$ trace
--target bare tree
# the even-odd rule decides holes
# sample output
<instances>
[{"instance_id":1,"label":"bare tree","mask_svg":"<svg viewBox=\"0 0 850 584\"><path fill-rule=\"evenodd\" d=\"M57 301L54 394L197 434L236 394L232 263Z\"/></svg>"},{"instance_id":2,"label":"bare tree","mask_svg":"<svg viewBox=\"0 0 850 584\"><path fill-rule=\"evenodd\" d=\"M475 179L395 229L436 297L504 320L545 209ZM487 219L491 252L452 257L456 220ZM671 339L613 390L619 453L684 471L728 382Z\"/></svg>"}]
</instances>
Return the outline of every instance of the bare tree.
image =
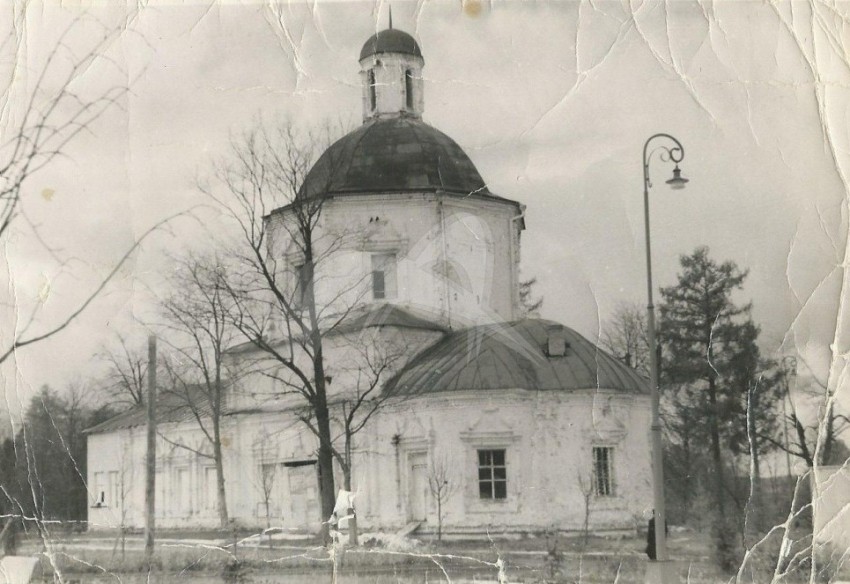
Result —
<instances>
[{"instance_id":1,"label":"bare tree","mask_svg":"<svg viewBox=\"0 0 850 584\"><path fill-rule=\"evenodd\" d=\"M649 366L648 343L646 329L646 309L637 303L628 303L622 302L616 307L612 316L603 326L600 340L602 344L614 357L648 377L649 373Z\"/></svg>"},{"instance_id":2,"label":"bare tree","mask_svg":"<svg viewBox=\"0 0 850 584\"><path fill-rule=\"evenodd\" d=\"M437 507L437 513L438 541L442 540L444 509L446 503L457 491L459 486L454 477L451 471L452 466L447 456L434 456L431 461L428 471L428 483L429 491L435 502Z\"/></svg>"},{"instance_id":3,"label":"bare tree","mask_svg":"<svg viewBox=\"0 0 850 584\"><path fill-rule=\"evenodd\" d=\"M537 283L536 277L519 282L519 299L521 314L523 318L535 318L539 317L539 312L542 307L544 299L534 295L534 288Z\"/></svg>"},{"instance_id":4,"label":"bare tree","mask_svg":"<svg viewBox=\"0 0 850 584\"><path fill-rule=\"evenodd\" d=\"M327 369L330 374L337 371L339 375L329 376L329 382L334 381L342 388L329 400L329 413L333 429L339 429L339 435L332 435L329 446L342 472L343 478L343 488L347 491L352 491L353 456L356 435L363 430L374 416L393 396L392 392L383 390L385 383L403 361L406 351L401 339L386 335L380 328L381 321L374 321L373 325L355 332L338 334L334 336L347 353L338 366ZM357 521L352 509L347 514L353 516L348 522L350 542L357 545ZM320 441L324 439L309 414L300 418Z\"/></svg>"},{"instance_id":5,"label":"bare tree","mask_svg":"<svg viewBox=\"0 0 850 584\"><path fill-rule=\"evenodd\" d=\"M291 124L284 124L272 132L259 127L232 141L230 156L218 164L210 184L199 187L221 206L238 225L241 244L233 249L231 255L238 267L229 274L230 293L233 300L232 322L263 356L279 382L280 394L299 396L319 440L317 456L320 476L320 489L323 518L331 517L335 504L333 465L334 456L326 367L325 340L345 318L357 300L350 295L358 286L339 286L322 270L322 266L338 252L356 244L355 235L323 226L326 197L341 154L330 149L316 162L317 156L327 144L325 137L297 131ZM316 165L309 186L305 180L315 161ZM324 536L327 540L327 525L323 524Z\"/></svg>"},{"instance_id":6,"label":"bare tree","mask_svg":"<svg viewBox=\"0 0 850 584\"><path fill-rule=\"evenodd\" d=\"M261 463L259 481L259 485L264 506L266 521L266 528L271 529L271 515L272 517L271 504L272 498L276 482L277 468L277 463Z\"/></svg>"},{"instance_id":7,"label":"bare tree","mask_svg":"<svg viewBox=\"0 0 850 584\"><path fill-rule=\"evenodd\" d=\"M201 450L192 450L199 456L212 459L215 465L217 488L217 506L221 529L229 526L229 520L226 499L222 444L222 424L226 409L226 396L228 388L239 378L240 373L235 365L225 364L225 350L234 343L236 331L230 324L231 298L224 276L225 267L215 256L203 257L190 255L179 261L179 268L172 278L173 292L160 302L166 328L175 336L169 343L173 351L173 362L165 364L172 384L166 392L190 411L198 427L211 448L211 454ZM183 448L192 449L180 443Z\"/></svg>"},{"instance_id":8,"label":"bare tree","mask_svg":"<svg viewBox=\"0 0 850 584\"><path fill-rule=\"evenodd\" d=\"M122 561L125 559L126 553L127 520L131 506L128 500L130 496L135 476L134 468L132 462L132 452L129 442L122 437L120 441L122 453L120 459L120 465L118 473L118 487L117 491L118 501L111 502L117 507L119 525L115 543L113 547L113 557L119 547Z\"/></svg>"},{"instance_id":9,"label":"bare tree","mask_svg":"<svg viewBox=\"0 0 850 584\"><path fill-rule=\"evenodd\" d=\"M72 87L75 79L96 62L112 62L103 55L106 49L122 29L104 31L89 50L82 53L68 45L69 36L81 23L77 18L65 30L48 56L33 85L22 101L22 109L4 108L0 125L0 240L4 241L15 233L25 233L41 245L59 269L65 268L73 258L62 257L57 248L43 238L37 226L24 212L24 203L30 196L26 187L34 175L67 154L68 147L80 134L91 132L94 124L107 110L118 105L129 88L125 86L112 86L92 96L86 96ZM47 339L64 330L88 308L147 237L173 217L158 223L143 233L118 260L107 274L99 280L79 303L52 322L44 322L40 318L44 302L37 302L30 308L23 306L17 297L10 293L0 301L14 326L5 327L5 331L15 331L0 338L0 365L19 350ZM3 95L11 95L17 75L11 75ZM6 50L17 45L10 36L0 49ZM2 272L8 278L12 268L7 263L2 266ZM2 286L6 290L12 290L12 286ZM9 262L4 254L3 261Z\"/></svg>"},{"instance_id":10,"label":"bare tree","mask_svg":"<svg viewBox=\"0 0 850 584\"><path fill-rule=\"evenodd\" d=\"M257 437L253 446L259 462L254 483L260 495L264 510L267 533L271 529L272 505L278 478L278 468L279 464L276 459L277 450L269 435L264 430ZM272 540L269 536L269 545L271 546Z\"/></svg>"},{"instance_id":11,"label":"bare tree","mask_svg":"<svg viewBox=\"0 0 850 584\"><path fill-rule=\"evenodd\" d=\"M104 389L107 398L113 404L125 408L142 405L145 401L146 388L145 390L148 362L146 350L129 346L126 338L120 334L116 334L118 348L110 350L104 350L101 354L101 359L108 364L108 370L103 381Z\"/></svg>"},{"instance_id":12,"label":"bare tree","mask_svg":"<svg viewBox=\"0 0 850 584\"><path fill-rule=\"evenodd\" d=\"M837 399L836 391L814 373L805 361L796 358L792 367L784 371L788 402L792 409L787 415L787 422L793 430L793 434L787 444L772 437L767 437L773 445L790 454L803 460L809 469L816 465L843 464L850 454L840 437L850 426L850 417L842 411ZM796 362L802 362L809 372L803 386L796 370ZM793 399L788 382L790 377L795 378L797 399ZM814 412L807 416L806 411Z\"/></svg>"},{"instance_id":13,"label":"bare tree","mask_svg":"<svg viewBox=\"0 0 850 584\"><path fill-rule=\"evenodd\" d=\"M582 550L589 544L589 526L592 507L592 503L595 487L595 481L588 478L586 474L581 471L577 471L576 476L576 481L582 496L583 512L582 537Z\"/></svg>"}]
</instances>

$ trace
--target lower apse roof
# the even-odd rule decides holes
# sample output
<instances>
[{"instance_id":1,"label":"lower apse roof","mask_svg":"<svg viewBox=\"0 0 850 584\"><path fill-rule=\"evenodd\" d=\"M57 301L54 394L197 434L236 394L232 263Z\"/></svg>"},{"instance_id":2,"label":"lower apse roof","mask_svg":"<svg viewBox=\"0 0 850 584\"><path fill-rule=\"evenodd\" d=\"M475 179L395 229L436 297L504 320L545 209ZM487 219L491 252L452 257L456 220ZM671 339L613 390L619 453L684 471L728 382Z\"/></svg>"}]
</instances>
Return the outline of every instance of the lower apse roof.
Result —
<instances>
[{"instance_id":1,"label":"lower apse roof","mask_svg":"<svg viewBox=\"0 0 850 584\"><path fill-rule=\"evenodd\" d=\"M388 384L386 390L398 395L410 395L440 392L474 390L518 389L542 391L562 391L596 389L612 390L632 394L649 394L649 384L642 376L573 330L554 322L537 319L528 319L513 322L482 325L453 331L412 359ZM548 356L546 351L550 334L562 334L567 344L565 356Z\"/></svg>"}]
</instances>

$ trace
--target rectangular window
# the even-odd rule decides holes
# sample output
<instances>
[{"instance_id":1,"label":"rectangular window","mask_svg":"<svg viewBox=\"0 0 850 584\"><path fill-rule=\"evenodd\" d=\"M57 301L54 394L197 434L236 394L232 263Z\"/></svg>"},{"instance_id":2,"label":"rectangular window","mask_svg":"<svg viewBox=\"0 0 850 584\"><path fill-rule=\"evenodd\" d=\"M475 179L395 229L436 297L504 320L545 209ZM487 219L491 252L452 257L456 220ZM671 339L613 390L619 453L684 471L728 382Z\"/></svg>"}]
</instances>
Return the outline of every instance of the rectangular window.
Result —
<instances>
[{"instance_id":1,"label":"rectangular window","mask_svg":"<svg viewBox=\"0 0 850 584\"><path fill-rule=\"evenodd\" d=\"M481 499L507 499L506 458L504 449L497 449L495 450L478 450L478 472L479 494Z\"/></svg>"},{"instance_id":2,"label":"rectangular window","mask_svg":"<svg viewBox=\"0 0 850 584\"><path fill-rule=\"evenodd\" d=\"M217 477L215 467L204 467L204 509L206 510L213 511L217 509L218 498L217 487Z\"/></svg>"},{"instance_id":3,"label":"rectangular window","mask_svg":"<svg viewBox=\"0 0 850 584\"><path fill-rule=\"evenodd\" d=\"M369 88L370 108L373 112L376 107L376 79L374 71L370 69L368 72L368 84Z\"/></svg>"},{"instance_id":4,"label":"rectangular window","mask_svg":"<svg viewBox=\"0 0 850 584\"><path fill-rule=\"evenodd\" d=\"M107 477L107 473L103 472L94 472L94 482L92 492L94 500L94 505L99 507L106 505Z\"/></svg>"},{"instance_id":5,"label":"rectangular window","mask_svg":"<svg viewBox=\"0 0 850 584\"><path fill-rule=\"evenodd\" d=\"M376 253L371 256L373 298L376 300L396 298L397 294L396 263L396 253Z\"/></svg>"},{"instance_id":6,"label":"rectangular window","mask_svg":"<svg viewBox=\"0 0 850 584\"><path fill-rule=\"evenodd\" d=\"M409 68L405 72L405 88L406 106L408 110L412 110L414 106L413 99L413 79L412 72Z\"/></svg>"},{"instance_id":7,"label":"rectangular window","mask_svg":"<svg viewBox=\"0 0 850 584\"><path fill-rule=\"evenodd\" d=\"M175 481L174 485L175 497L175 511L178 516L190 515L192 511L191 492L191 486L189 483L189 474L188 469L177 469L175 473Z\"/></svg>"},{"instance_id":8,"label":"rectangular window","mask_svg":"<svg viewBox=\"0 0 850 584\"><path fill-rule=\"evenodd\" d=\"M597 496L605 497L614 495L613 468L613 447L593 447L593 469L594 491Z\"/></svg>"}]
</instances>

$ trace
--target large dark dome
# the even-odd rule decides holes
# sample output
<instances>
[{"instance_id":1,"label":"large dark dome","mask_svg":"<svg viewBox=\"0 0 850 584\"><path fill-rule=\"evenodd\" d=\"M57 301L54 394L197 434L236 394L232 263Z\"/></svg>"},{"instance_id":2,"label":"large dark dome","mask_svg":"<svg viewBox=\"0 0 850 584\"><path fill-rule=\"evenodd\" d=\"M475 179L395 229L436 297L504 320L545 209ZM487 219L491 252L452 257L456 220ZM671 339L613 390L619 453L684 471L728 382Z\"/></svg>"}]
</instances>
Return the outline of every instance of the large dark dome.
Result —
<instances>
[{"instance_id":1,"label":"large dark dome","mask_svg":"<svg viewBox=\"0 0 850 584\"><path fill-rule=\"evenodd\" d=\"M391 28L379 32L371 36L364 45L361 51L359 61L376 54L387 53L397 53L413 55L421 58L422 54L420 48L414 38L409 34L403 31Z\"/></svg>"},{"instance_id":2,"label":"large dark dome","mask_svg":"<svg viewBox=\"0 0 850 584\"><path fill-rule=\"evenodd\" d=\"M320 158L307 175L299 196L315 196L389 192L443 191L466 195L470 194L491 195L473 163L455 141L417 118L399 117L370 120L332 145Z\"/></svg>"}]
</instances>

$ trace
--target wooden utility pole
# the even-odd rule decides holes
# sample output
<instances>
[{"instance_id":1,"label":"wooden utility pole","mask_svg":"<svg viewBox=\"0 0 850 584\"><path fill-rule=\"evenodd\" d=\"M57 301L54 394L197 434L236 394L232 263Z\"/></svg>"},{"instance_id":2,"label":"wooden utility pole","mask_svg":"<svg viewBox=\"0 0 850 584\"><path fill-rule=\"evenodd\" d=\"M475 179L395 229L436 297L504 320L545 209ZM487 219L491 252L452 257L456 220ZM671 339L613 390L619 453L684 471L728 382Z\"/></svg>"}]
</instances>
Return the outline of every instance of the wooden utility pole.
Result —
<instances>
[{"instance_id":1,"label":"wooden utility pole","mask_svg":"<svg viewBox=\"0 0 850 584\"><path fill-rule=\"evenodd\" d=\"M150 335L148 341L148 362L147 413L147 438L146 461L145 512L145 555L146 563L150 566L154 551L155 519L155 483L156 461L156 375L157 363L156 336Z\"/></svg>"}]
</instances>

